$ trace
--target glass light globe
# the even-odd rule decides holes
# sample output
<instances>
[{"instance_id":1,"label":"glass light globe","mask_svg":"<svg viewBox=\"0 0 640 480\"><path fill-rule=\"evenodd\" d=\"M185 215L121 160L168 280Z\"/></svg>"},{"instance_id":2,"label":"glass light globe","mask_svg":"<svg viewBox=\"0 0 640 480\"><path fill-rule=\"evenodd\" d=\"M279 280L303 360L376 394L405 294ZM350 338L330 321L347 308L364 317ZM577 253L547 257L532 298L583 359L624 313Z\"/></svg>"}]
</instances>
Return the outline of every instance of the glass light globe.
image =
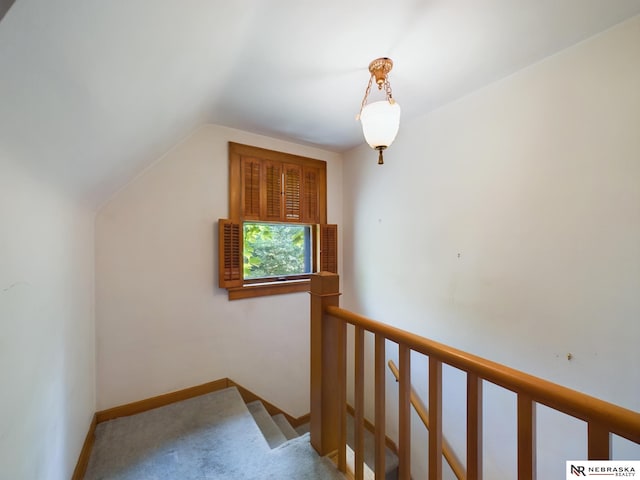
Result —
<instances>
[{"instance_id":1,"label":"glass light globe","mask_svg":"<svg viewBox=\"0 0 640 480\"><path fill-rule=\"evenodd\" d=\"M392 104L386 100L366 104L363 109L360 117L362 124L363 132L366 142L373 148L390 146L398 133L400 116L400 107L397 102Z\"/></svg>"}]
</instances>

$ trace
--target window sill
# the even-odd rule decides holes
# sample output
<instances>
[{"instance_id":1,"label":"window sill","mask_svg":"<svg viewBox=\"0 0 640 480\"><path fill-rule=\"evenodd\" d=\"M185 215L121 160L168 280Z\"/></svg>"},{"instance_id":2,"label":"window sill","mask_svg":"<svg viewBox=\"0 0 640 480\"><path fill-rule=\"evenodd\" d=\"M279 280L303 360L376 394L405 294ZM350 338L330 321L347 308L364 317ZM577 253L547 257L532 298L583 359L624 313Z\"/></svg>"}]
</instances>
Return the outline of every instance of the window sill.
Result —
<instances>
[{"instance_id":1,"label":"window sill","mask_svg":"<svg viewBox=\"0 0 640 480\"><path fill-rule=\"evenodd\" d=\"M228 288L228 300L234 300L264 296L283 294L301 292L308 292L310 288L310 279L301 280L274 282L246 285L242 287Z\"/></svg>"}]
</instances>

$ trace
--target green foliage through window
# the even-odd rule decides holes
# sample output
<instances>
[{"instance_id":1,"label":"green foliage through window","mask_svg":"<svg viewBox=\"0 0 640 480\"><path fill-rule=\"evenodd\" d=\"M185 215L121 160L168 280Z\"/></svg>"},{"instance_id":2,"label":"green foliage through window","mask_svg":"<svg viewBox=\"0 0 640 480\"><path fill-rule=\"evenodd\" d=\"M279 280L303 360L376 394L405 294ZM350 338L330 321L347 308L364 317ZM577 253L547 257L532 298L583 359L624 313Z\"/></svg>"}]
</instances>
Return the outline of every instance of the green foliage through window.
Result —
<instances>
[{"instance_id":1,"label":"green foliage through window","mask_svg":"<svg viewBox=\"0 0 640 480\"><path fill-rule=\"evenodd\" d=\"M251 279L296 275L310 273L311 269L310 227L303 225L271 224L259 223L244 223L244 279Z\"/></svg>"}]
</instances>

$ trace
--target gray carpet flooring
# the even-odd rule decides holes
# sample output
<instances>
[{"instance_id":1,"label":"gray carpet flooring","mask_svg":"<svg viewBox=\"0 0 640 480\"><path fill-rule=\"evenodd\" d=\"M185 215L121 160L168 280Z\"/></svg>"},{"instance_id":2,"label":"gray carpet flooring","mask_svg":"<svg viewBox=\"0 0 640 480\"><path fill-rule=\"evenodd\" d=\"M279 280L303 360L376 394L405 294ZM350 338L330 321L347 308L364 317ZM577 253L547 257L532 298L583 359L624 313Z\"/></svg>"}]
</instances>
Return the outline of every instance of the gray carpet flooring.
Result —
<instances>
[{"instance_id":1,"label":"gray carpet flooring","mask_svg":"<svg viewBox=\"0 0 640 480\"><path fill-rule=\"evenodd\" d=\"M236 388L223 390L128 417L121 418L99 424L96 429L96 437L85 480L198 480L220 479L241 480L265 479L284 480L345 479L328 459L319 457L310 444L308 434L291 440L271 450Z\"/></svg>"}]
</instances>

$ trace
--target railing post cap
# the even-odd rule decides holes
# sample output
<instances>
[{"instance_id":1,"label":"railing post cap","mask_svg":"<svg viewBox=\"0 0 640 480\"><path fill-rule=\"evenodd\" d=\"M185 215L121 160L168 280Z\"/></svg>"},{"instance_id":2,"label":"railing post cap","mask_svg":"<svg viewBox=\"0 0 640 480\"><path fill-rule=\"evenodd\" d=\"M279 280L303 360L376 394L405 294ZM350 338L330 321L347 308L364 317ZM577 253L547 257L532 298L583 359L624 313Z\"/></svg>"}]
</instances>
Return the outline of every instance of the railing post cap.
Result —
<instances>
[{"instance_id":1,"label":"railing post cap","mask_svg":"<svg viewBox=\"0 0 640 480\"><path fill-rule=\"evenodd\" d=\"M310 293L314 295L326 296L327 295L339 295L339 277L337 274L325 271L311 275Z\"/></svg>"}]
</instances>

